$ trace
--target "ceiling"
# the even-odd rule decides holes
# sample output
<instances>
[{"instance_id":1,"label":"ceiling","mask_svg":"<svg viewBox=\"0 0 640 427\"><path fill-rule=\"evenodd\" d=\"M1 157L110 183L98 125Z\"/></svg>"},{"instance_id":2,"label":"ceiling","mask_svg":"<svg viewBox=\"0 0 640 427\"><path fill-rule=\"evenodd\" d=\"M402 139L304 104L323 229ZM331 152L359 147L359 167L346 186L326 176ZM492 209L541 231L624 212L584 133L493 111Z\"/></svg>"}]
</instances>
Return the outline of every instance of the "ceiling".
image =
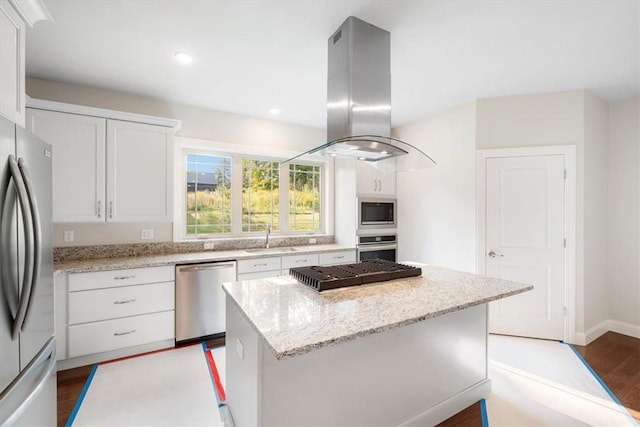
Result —
<instances>
[{"instance_id":1,"label":"ceiling","mask_svg":"<svg viewBox=\"0 0 640 427\"><path fill-rule=\"evenodd\" d=\"M399 126L477 98L580 89L587 89L608 102L640 95L640 0L621 1L385 1L381 0L361 1L254 1L44 0L55 21L38 23L27 34L27 75L35 77L133 93L176 103L324 128L326 124L327 39L350 14L391 32L392 125ZM188 51L195 59L189 67L175 63L174 51ZM281 111L276 117L268 112L274 107Z\"/></svg>"}]
</instances>

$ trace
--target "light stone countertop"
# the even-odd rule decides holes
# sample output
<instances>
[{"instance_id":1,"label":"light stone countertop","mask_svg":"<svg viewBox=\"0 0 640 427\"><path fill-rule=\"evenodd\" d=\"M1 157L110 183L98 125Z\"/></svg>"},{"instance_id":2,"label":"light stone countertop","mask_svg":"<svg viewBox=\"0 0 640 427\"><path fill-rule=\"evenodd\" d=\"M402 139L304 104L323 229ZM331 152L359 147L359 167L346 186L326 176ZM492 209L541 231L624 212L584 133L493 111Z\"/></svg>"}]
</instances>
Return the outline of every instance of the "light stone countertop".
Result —
<instances>
[{"instance_id":1,"label":"light stone countertop","mask_svg":"<svg viewBox=\"0 0 640 427\"><path fill-rule=\"evenodd\" d=\"M262 258L273 256L298 255L329 252L344 250L355 250L355 248L334 244L322 244L320 245L296 246L294 251L288 251L286 247L282 248L272 248L264 252L249 252L245 249L241 250L215 251L146 256L132 257L105 258L71 261L55 262L54 267L55 274L99 271L132 268L137 268L181 264Z\"/></svg>"},{"instance_id":2,"label":"light stone countertop","mask_svg":"<svg viewBox=\"0 0 640 427\"><path fill-rule=\"evenodd\" d=\"M335 344L391 329L412 324L423 320L534 289L531 285L524 284L431 266L422 266L422 276L319 292L297 282L294 278L286 276L223 284L223 288L274 353L277 359L292 357Z\"/></svg>"}]
</instances>

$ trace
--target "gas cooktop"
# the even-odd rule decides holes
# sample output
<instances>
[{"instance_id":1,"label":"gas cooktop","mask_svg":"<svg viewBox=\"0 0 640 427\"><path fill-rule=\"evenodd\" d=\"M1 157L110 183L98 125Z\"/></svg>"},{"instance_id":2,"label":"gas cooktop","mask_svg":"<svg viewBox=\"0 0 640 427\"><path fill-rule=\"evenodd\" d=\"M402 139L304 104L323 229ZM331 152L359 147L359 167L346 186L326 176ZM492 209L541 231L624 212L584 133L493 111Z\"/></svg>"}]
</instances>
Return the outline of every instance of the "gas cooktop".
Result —
<instances>
[{"instance_id":1,"label":"gas cooktop","mask_svg":"<svg viewBox=\"0 0 640 427\"><path fill-rule=\"evenodd\" d=\"M409 277L420 276L422 272L420 268L379 259L373 259L351 264L347 264L331 266L314 266L290 268L290 275L302 283L318 291L340 288Z\"/></svg>"}]
</instances>

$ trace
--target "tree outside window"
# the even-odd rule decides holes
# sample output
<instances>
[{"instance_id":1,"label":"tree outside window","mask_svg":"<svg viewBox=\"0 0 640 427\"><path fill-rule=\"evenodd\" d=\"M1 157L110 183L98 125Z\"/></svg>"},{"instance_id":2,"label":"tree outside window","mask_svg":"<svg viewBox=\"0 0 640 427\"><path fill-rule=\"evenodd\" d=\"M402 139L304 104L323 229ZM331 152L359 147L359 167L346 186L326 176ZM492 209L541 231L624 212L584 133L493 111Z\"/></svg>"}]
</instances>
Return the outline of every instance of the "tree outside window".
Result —
<instances>
[{"instance_id":1,"label":"tree outside window","mask_svg":"<svg viewBox=\"0 0 640 427\"><path fill-rule=\"evenodd\" d=\"M242 164L243 171L242 206L242 232L265 231L268 223L273 231L279 230L279 162L243 159Z\"/></svg>"},{"instance_id":2,"label":"tree outside window","mask_svg":"<svg viewBox=\"0 0 640 427\"><path fill-rule=\"evenodd\" d=\"M220 233L231 233L231 157L200 154L187 154L186 201L186 221L187 235L194 235Z\"/></svg>"},{"instance_id":3,"label":"tree outside window","mask_svg":"<svg viewBox=\"0 0 640 427\"><path fill-rule=\"evenodd\" d=\"M297 164L290 164L289 169L289 229L293 231L321 231L320 217L321 209L320 185L321 171L320 166Z\"/></svg>"}]
</instances>

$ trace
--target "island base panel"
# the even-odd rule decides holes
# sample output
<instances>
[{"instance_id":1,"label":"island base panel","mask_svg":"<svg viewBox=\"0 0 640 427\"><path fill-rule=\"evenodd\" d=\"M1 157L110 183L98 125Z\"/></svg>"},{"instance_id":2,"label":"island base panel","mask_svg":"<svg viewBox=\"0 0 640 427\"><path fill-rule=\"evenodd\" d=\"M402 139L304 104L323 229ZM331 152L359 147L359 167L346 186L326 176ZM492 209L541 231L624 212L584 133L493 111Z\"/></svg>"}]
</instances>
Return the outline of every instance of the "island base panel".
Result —
<instances>
[{"instance_id":1,"label":"island base panel","mask_svg":"<svg viewBox=\"0 0 640 427\"><path fill-rule=\"evenodd\" d=\"M227 400L236 425L277 426L359 425L363 426L416 425L433 425L444 420L485 396L490 390L490 382L487 377L487 306L483 304L402 327L392 329L281 360L277 359L232 301L227 307ZM242 342L242 358L238 350L237 340Z\"/></svg>"}]
</instances>

